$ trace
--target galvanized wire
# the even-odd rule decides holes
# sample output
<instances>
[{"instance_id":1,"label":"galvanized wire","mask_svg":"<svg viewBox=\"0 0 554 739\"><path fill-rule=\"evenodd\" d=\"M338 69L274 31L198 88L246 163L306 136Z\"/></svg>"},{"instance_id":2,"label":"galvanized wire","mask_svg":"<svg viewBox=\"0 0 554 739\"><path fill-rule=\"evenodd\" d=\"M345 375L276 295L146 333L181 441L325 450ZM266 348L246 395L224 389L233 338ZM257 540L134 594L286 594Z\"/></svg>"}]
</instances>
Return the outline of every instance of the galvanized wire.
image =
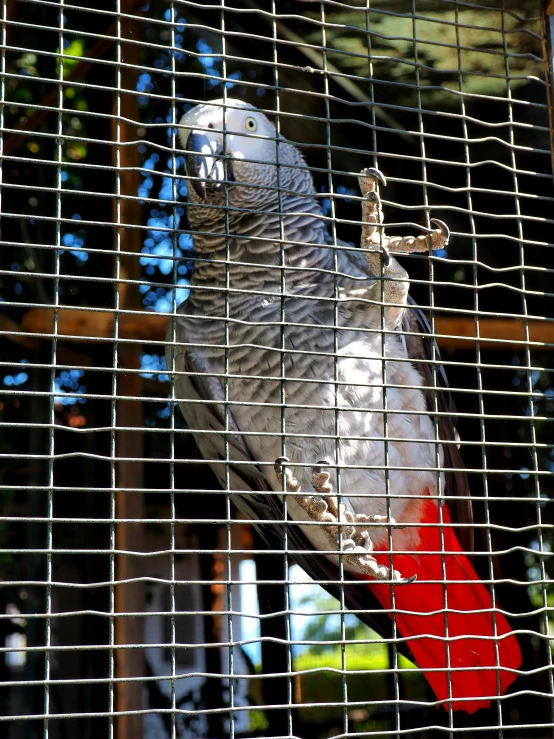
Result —
<instances>
[{"instance_id":1,"label":"galvanized wire","mask_svg":"<svg viewBox=\"0 0 554 739\"><path fill-rule=\"evenodd\" d=\"M3 344L0 366L0 718L9 738L93 737L340 736L551 736L554 729L554 679L551 649L554 445L549 434L554 413L551 263L552 236L551 19L539 1L394 0L377 6L366 2L195 2L184 0L75 4L51 0L2 0L0 68L0 150L3 203L0 326ZM282 489L282 517L270 508L263 525L283 530L279 547L271 539L264 550L234 503L233 435L249 444L278 437L282 457L302 441L333 445L330 464L338 502L363 500L364 491L348 489L346 473L357 469L383 476L388 517L410 493L392 489L391 476L407 469L393 460L394 444L412 439L390 431L403 411L390 407L392 393L430 391L430 408L409 413L419 423L431 419L433 464L411 465L410 472L431 472L442 503L457 501L445 483L443 453L459 446L459 438L441 439L439 426L455 412L444 408L443 367L458 406L456 416L476 517L474 524L449 524L439 507L442 605L432 613L444 618L444 637L431 636L433 648L446 650L448 700L439 707L419 668L402 655L418 637L403 636L396 585L390 584L391 636L382 637L351 620L376 610L346 607L349 570L340 556L336 581L322 576L320 584L340 587L332 601L298 575L293 492ZM190 249L205 232L187 225L179 119L194 105L223 98L223 142L234 97L253 103L275 121L280 251L273 288L253 289L234 281L230 267L267 268L263 259L241 263L233 256L243 235L231 232L232 213L274 215L274 209L234 208L225 186L223 280L201 287L215 305L222 295L223 343L206 340L205 350L223 348L223 372L184 370L177 356L197 346L179 335L178 309L183 295L200 290L190 276L219 261ZM380 166L389 182L381 194L388 234L430 232L430 217L441 217L452 229L446 253L410 256L402 261L437 342L419 362L431 378L415 384L395 381L381 361L378 380L356 379L358 388L381 391L382 459L347 465L341 462L343 414L368 408L340 402L351 383L339 375L340 343L355 334L379 343L382 360L389 337L385 275L376 275L381 296L359 300L380 316L371 327L341 326L340 259L358 245L362 199L354 178L369 165ZM511 694L493 696L492 709L461 719L451 703L458 667L450 661L457 637L449 634L448 578L446 537L465 528L480 536L473 561L492 597L491 614L499 692L500 616L508 617L526 656ZM281 134L301 149L315 182L333 267L291 267L286 260L287 239L283 212L291 192L281 185ZM233 314L233 300L245 295L279 305L275 370L236 371L232 338L249 320ZM287 295L303 270L332 286L328 294L302 297L333 312L332 351L288 344ZM332 361L333 429L295 429L291 413L322 415L329 406L310 390L313 377L293 378L306 396L291 402L287 361ZM222 408L223 454L205 455L224 486L222 493L194 443L220 437L221 429L190 430L178 406ZM223 398L179 398L179 384L186 377L221 383ZM280 428L234 428L234 412L277 413ZM233 394L256 379L279 387L277 401ZM249 459L243 465L271 474L273 459ZM383 553L393 564L393 523ZM319 460L293 459L298 474ZM294 326L308 333L319 326L306 318ZM243 344L253 355L263 345L254 338ZM421 334L402 328L405 344ZM354 428L349 444L367 440ZM208 309L196 320L214 322ZM264 554L279 557L273 569ZM326 526L310 520L306 530ZM249 237L263 248L264 236Z\"/></svg>"}]
</instances>

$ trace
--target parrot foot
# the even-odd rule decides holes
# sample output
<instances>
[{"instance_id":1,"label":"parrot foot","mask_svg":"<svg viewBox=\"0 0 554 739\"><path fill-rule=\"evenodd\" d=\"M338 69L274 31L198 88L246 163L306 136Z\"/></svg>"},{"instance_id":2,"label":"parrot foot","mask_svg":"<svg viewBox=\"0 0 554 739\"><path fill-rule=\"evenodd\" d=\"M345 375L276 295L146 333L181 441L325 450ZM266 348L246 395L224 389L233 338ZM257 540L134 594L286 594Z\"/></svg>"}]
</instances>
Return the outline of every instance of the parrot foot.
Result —
<instances>
[{"instance_id":1,"label":"parrot foot","mask_svg":"<svg viewBox=\"0 0 554 739\"><path fill-rule=\"evenodd\" d=\"M335 551L341 549L344 563L356 570L378 580L390 580L401 583L413 582L416 577L404 578L398 571L379 564L372 554L373 544L367 524L394 525L395 521L384 516L376 515L356 514L344 503L339 504L336 496L332 496L333 488L329 481L331 475L321 467L327 465L328 461L322 460L313 468L312 485L317 495L307 495L302 492L300 483L292 474L288 466L289 460L285 457L280 457L275 461L274 468L280 484L284 486L285 491L293 494L294 499L307 514L312 521L323 524L321 528Z\"/></svg>"},{"instance_id":2,"label":"parrot foot","mask_svg":"<svg viewBox=\"0 0 554 739\"><path fill-rule=\"evenodd\" d=\"M371 249L380 251L384 268L389 267L391 261L390 252L393 251L403 253L428 252L430 245L433 250L442 249L448 245L450 234L447 224L437 219L431 219L431 223L438 227L416 237L409 236L401 237L390 237L384 232L383 216L378 188L379 181L385 187L387 183L385 177L377 168L367 168L362 170L358 176L358 181L361 193L365 200L362 204L362 216L364 223L362 231L362 245Z\"/></svg>"},{"instance_id":3,"label":"parrot foot","mask_svg":"<svg viewBox=\"0 0 554 739\"><path fill-rule=\"evenodd\" d=\"M379 564L371 553L373 549L373 544L367 524L389 525L395 523L394 519L389 519L385 516L377 515L355 514L342 503L340 509L340 519L343 523L343 538L342 547L345 562L351 564L358 570L378 580L392 580L396 582L412 582L415 578L404 578L398 571ZM338 525L337 528L337 540L338 538Z\"/></svg>"}]
</instances>

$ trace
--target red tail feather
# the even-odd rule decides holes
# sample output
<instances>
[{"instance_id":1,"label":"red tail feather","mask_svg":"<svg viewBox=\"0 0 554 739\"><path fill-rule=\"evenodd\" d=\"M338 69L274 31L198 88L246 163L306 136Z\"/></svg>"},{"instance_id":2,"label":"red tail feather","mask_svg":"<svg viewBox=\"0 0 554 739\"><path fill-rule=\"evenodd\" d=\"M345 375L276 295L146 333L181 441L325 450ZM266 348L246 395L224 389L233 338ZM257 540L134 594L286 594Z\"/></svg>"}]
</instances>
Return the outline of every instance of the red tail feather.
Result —
<instances>
[{"instance_id":1,"label":"red tail feather","mask_svg":"<svg viewBox=\"0 0 554 739\"><path fill-rule=\"evenodd\" d=\"M518 669L521 664L521 653L516 637L510 634L511 628L502 614L491 612L492 604L489 592L480 581L467 557L461 553L461 548L451 528L443 528L443 546L438 527L422 528L418 550L437 554L404 553L393 555L393 567L407 577L417 573L418 580L410 584L394 586L395 610L410 611L416 614L396 613L396 625L402 637L419 637L408 642L409 647L440 701L449 699L447 660L448 649L450 668L467 668L450 673L452 708L472 713L491 704L486 697L498 695L497 678L500 685L500 693L504 693L517 675L502 668ZM391 586L370 581L368 585L385 609L391 609ZM421 523L438 523L438 508L433 500L425 505L425 517ZM428 614L443 609L447 606L448 641L444 641L445 633L444 613ZM389 555L375 555L379 563L389 565ZM443 505L443 522L450 523L447 507ZM442 562L443 558L447 582L445 589ZM431 668L441 668L436 672L427 672ZM488 612L470 613L485 608ZM439 581L435 583L421 582L428 580ZM463 701L457 700L461 698L475 699ZM442 558L441 550L447 553ZM426 638L427 635L441 638Z\"/></svg>"}]
</instances>

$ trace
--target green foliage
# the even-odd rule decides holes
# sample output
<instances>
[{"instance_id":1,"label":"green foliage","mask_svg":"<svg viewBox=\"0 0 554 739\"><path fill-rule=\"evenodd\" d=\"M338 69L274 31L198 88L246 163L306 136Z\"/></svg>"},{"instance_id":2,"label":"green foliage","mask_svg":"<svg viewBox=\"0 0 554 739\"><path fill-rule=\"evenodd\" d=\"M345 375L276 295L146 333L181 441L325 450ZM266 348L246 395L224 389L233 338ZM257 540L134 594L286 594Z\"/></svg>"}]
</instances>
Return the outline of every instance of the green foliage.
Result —
<instances>
[{"instance_id":1,"label":"green foliage","mask_svg":"<svg viewBox=\"0 0 554 739\"><path fill-rule=\"evenodd\" d=\"M344 625L344 640L348 642L379 638L373 631L352 614L347 613L342 617L336 612L340 611L340 604L336 599L321 590L315 598L311 594L300 599L300 607L310 605L312 609L310 616L302 635L303 641L315 641L319 643L310 646L309 651L311 657L318 655L329 655L335 649L327 643L341 640L341 633ZM299 655L296 659L301 659L303 655Z\"/></svg>"},{"instance_id":2,"label":"green foliage","mask_svg":"<svg viewBox=\"0 0 554 739\"><path fill-rule=\"evenodd\" d=\"M317 642L295 656L294 661L298 692L302 702L322 704L315 708L303 708L299 711L304 721L318 721L339 718L343 712L342 705L346 696L349 703L362 703L366 701L385 701L390 698L386 675L390 667L388 647L376 633L348 612L342 616L330 613L341 609L338 601L321 591L315 598L311 595L303 599L303 605L311 604L312 614L302 634L302 640ZM411 700L425 697L425 681L413 663L398 654L398 667L401 672L400 682ZM369 719L362 710L363 717L361 724ZM340 636L344 628L344 639Z\"/></svg>"},{"instance_id":3,"label":"green foliage","mask_svg":"<svg viewBox=\"0 0 554 739\"><path fill-rule=\"evenodd\" d=\"M303 703L318 703L317 708L303 708L299 711L305 721L341 716L343 709L341 705L347 697L348 702L359 708L365 703L390 700L390 665L387 646L379 639L378 635L373 633L374 643L362 645L350 644L334 646L321 655L308 650L295 658L294 668L298 673L298 693ZM411 700L425 699L426 694L425 680L419 670L405 658L398 655L399 681L404 698Z\"/></svg>"},{"instance_id":4,"label":"green foliage","mask_svg":"<svg viewBox=\"0 0 554 739\"><path fill-rule=\"evenodd\" d=\"M62 57L61 61L63 68L63 78L66 79L80 62L82 57L85 56L85 41L81 38L75 38L67 43L61 51ZM57 71L59 74L59 65L60 61L58 58ZM56 53L60 54L60 49L58 48Z\"/></svg>"},{"instance_id":5,"label":"green foliage","mask_svg":"<svg viewBox=\"0 0 554 739\"><path fill-rule=\"evenodd\" d=\"M357 76L364 88L372 78L403 84L394 87L394 96L398 105L417 105L416 87L418 77L423 107L450 107L459 105L457 95L448 94L448 90L459 91L461 84L466 93L486 95L504 95L506 87L506 61L505 54L509 55L512 89L526 83L526 75L542 75L543 64L537 43L541 22L532 9L526 10L524 4L518 8L518 14L503 13L499 10L475 9L465 5L453 12L451 4L428 1L417 3L417 19L412 16L406 2L372 4L370 12L335 10L329 5L326 14L326 35L327 59L343 72ZM322 44L321 28L312 24L303 38L315 45ZM320 21L319 13L312 12L305 15L312 20Z\"/></svg>"}]
</instances>

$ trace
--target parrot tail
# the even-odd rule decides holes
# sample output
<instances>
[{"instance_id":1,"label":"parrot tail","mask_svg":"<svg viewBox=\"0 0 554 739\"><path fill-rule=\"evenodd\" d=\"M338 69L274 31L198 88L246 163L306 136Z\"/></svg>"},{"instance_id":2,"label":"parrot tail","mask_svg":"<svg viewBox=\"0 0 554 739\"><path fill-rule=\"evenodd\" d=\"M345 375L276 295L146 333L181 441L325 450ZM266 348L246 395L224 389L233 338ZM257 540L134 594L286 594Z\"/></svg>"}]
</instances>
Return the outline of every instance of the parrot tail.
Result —
<instances>
[{"instance_id":1,"label":"parrot tail","mask_svg":"<svg viewBox=\"0 0 554 739\"><path fill-rule=\"evenodd\" d=\"M420 530L419 553L400 553L392 555L393 567L407 577L416 574L418 579L412 583L394 585L395 622L400 635L408 639L407 644L433 690L446 709L451 701L453 710L464 710L471 713L490 705L491 698L504 693L517 676L515 672L521 665L521 653L517 640L504 616L492 610L491 596L479 579L467 557L463 553L451 527L444 527L442 547L439 526L429 526ZM391 586L377 583L367 576L368 586L385 609L391 609ZM425 503L423 523L439 523L439 509L433 500ZM390 566L390 556L373 552L379 564ZM443 505L443 523L451 523L448 509ZM445 606L447 610L447 635L445 631Z\"/></svg>"}]
</instances>

